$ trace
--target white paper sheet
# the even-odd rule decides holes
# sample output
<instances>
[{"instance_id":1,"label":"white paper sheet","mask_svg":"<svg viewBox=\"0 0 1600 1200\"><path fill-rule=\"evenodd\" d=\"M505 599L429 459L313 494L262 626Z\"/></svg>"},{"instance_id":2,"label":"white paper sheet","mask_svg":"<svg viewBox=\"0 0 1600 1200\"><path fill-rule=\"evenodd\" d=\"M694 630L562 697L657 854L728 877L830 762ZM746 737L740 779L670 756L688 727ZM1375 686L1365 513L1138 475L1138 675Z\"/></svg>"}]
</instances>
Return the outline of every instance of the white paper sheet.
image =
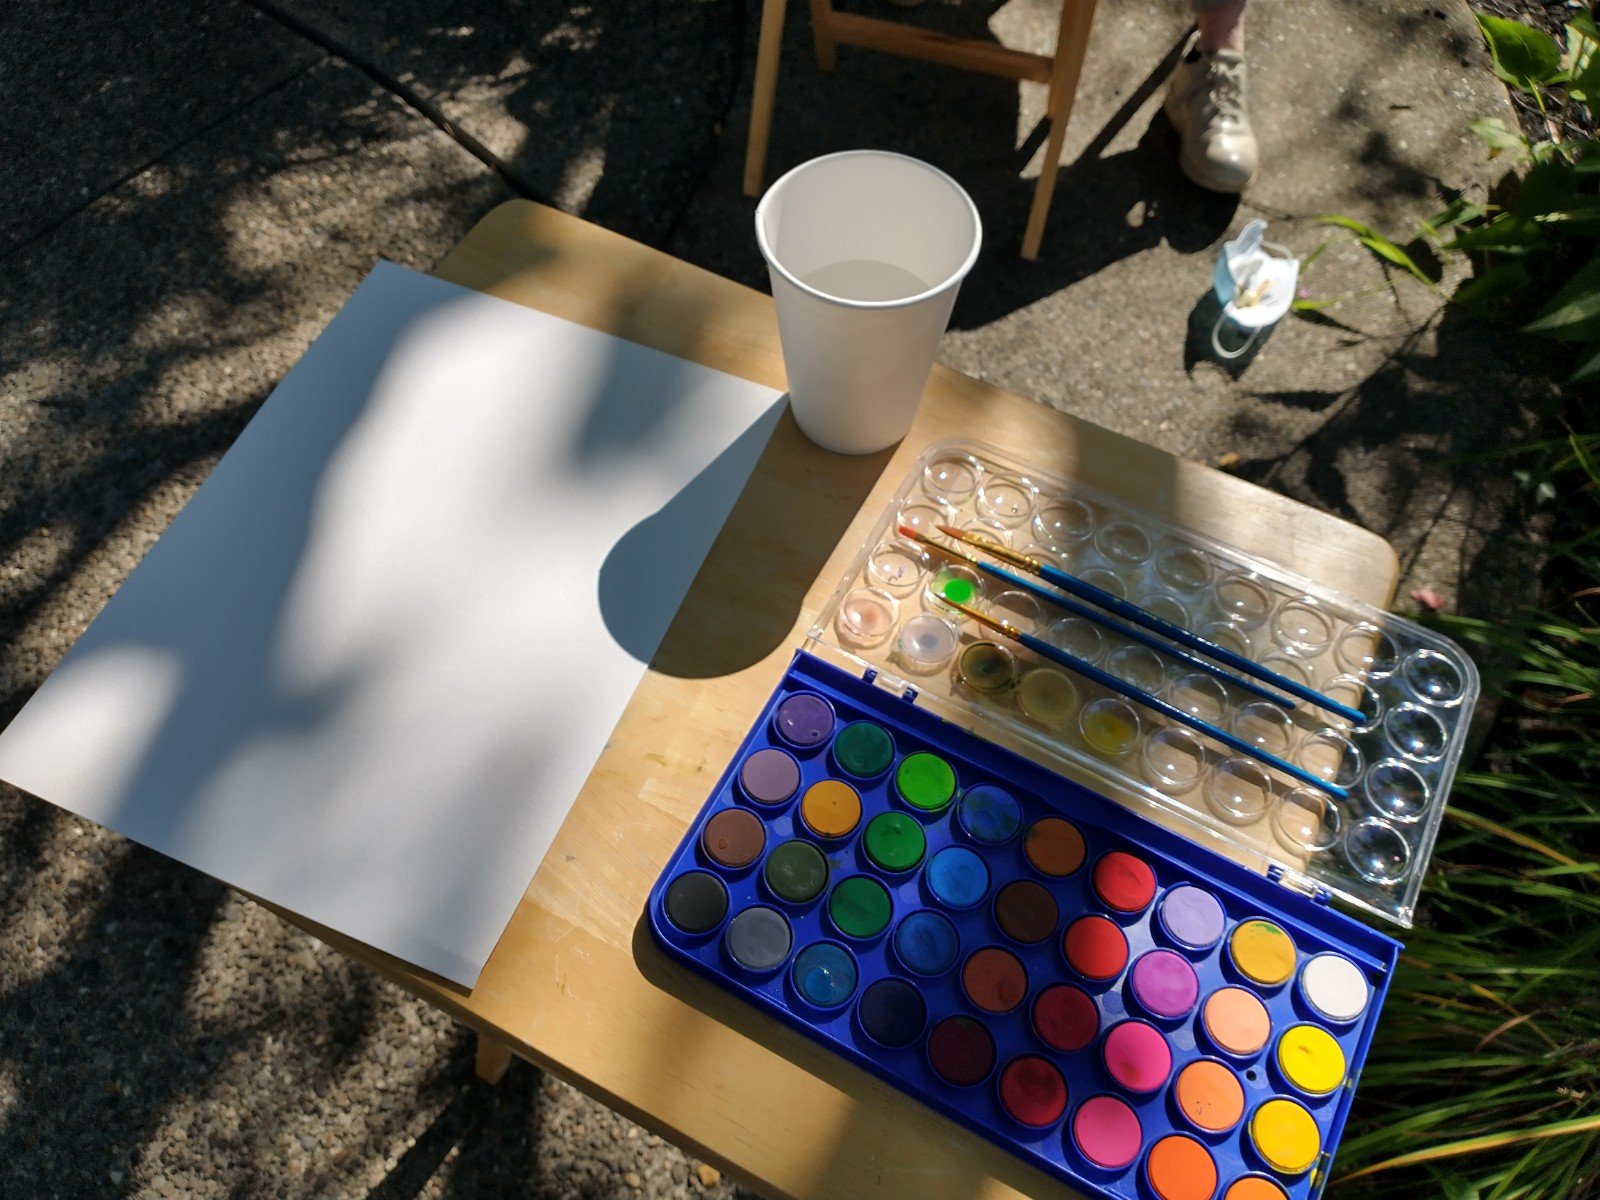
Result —
<instances>
[{"instance_id":1,"label":"white paper sheet","mask_svg":"<svg viewBox=\"0 0 1600 1200\"><path fill-rule=\"evenodd\" d=\"M202 487L0 739L0 778L292 911L471 987L614 727L782 411L776 391L390 264L380 264L264 405Z\"/></svg>"}]
</instances>

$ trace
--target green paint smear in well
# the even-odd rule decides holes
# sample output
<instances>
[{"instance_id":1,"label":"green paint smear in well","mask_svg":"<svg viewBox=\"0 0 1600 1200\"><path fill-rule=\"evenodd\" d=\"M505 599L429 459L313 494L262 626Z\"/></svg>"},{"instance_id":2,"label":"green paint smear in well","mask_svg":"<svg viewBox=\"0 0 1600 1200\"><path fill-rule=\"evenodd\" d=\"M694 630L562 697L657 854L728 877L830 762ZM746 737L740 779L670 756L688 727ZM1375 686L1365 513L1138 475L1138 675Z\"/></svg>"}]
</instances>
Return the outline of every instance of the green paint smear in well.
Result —
<instances>
[{"instance_id":1,"label":"green paint smear in well","mask_svg":"<svg viewBox=\"0 0 1600 1200\"><path fill-rule=\"evenodd\" d=\"M975 593L975 589L971 581L961 578L953 578L946 581L943 590L944 598L952 602L966 605L970 604Z\"/></svg>"},{"instance_id":2,"label":"green paint smear in well","mask_svg":"<svg viewBox=\"0 0 1600 1200\"><path fill-rule=\"evenodd\" d=\"M848 936L859 938L875 937L887 927L892 913L892 902L886 889L874 879L866 876L855 876L844 880L835 887L828 900L828 911L835 925Z\"/></svg>"},{"instance_id":3,"label":"green paint smear in well","mask_svg":"<svg viewBox=\"0 0 1600 1200\"><path fill-rule=\"evenodd\" d=\"M920 862L926 849L926 840L921 825L912 817L903 813L890 812L880 814L869 823L864 834L864 844L868 858L883 870L897 872L909 870Z\"/></svg>"},{"instance_id":4,"label":"green paint smear in well","mask_svg":"<svg viewBox=\"0 0 1600 1200\"><path fill-rule=\"evenodd\" d=\"M893 742L885 729L871 722L862 721L849 724L838 734L833 747L834 758L843 770L857 778L869 778L879 775L889 766L894 754Z\"/></svg>"},{"instance_id":5,"label":"green paint smear in well","mask_svg":"<svg viewBox=\"0 0 1600 1200\"><path fill-rule=\"evenodd\" d=\"M950 764L935 754L919 752L910 755L902 761L896 773L896 784L900 795L911 805L924 811L935 812L942 810L952 801L956 788L956 775Z\"/></svg>"}]
</instances>

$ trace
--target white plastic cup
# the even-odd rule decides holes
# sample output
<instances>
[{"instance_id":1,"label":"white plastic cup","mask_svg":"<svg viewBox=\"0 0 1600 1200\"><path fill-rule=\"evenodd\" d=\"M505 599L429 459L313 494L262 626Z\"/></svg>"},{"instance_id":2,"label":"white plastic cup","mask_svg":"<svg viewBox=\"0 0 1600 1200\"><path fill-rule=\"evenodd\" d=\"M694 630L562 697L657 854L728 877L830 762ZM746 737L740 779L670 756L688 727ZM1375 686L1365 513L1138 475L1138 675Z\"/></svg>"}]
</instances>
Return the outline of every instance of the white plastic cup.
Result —
<instances>
[{"instance_id":1,"label":"white plastic cup","mask_svg":"<svg viewBox=\"0 0 1600 1200\"><path fill-rule=\"evenodd\" d=\"M917 159L882 151L855 150L823 156L796 167L776 181L760 201L755 216L757 243L768 264L793 413L805 436L826 449L845 454L873 453L899 442L909 431L960 285L975 262L981 245L981 221L971 198L950 176Z\"/></svg>"}]
</instances>

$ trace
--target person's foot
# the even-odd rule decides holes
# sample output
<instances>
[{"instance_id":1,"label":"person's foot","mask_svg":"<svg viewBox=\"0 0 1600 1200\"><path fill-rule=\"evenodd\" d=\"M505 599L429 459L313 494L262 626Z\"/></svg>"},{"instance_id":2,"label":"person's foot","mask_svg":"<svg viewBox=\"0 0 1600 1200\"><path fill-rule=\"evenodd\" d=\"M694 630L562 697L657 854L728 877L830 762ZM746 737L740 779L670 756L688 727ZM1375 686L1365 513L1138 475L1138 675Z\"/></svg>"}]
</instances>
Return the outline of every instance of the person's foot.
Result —
<instances>
[{"instance_id":1,"label":"person's foot","mask_svg":"<svg viewBox=\"0 0 1600 1200\"><path fill-rule=\"evenodd\" d=\"M1170 81L1164 107L1181 138L1180 165L1188 178L1206 189L1238 195L1254 177L1259 161L1258 147L1248 115L1246 69L1242 55L1228 50L1201 52L1197 34L1190 42Z\"/></svg>"}]
</instances>

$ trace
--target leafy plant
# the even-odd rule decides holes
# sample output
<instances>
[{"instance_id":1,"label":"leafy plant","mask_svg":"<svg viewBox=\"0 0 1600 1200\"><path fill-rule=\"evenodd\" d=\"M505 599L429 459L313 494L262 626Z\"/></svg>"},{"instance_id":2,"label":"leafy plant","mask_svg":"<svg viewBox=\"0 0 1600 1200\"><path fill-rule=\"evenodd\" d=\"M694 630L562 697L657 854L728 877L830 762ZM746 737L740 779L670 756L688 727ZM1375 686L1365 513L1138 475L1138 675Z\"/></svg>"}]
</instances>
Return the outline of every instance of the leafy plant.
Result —
<instances>
[{"instance_id":1,"label":"leafy plant","mask_svg":"<svg viewBox=\"0 0 1600 1200\"><path fill-rule=\"evenodd\" d=\"M1485 682L1488 696L1501 702L1499 718L1476 768L1459 774L1426 893L1426 923L1413 933L1390 993L1339 1158L1336 1195L1443 1195L1454 1200L1526 1200L1590 1196L1600 1189L1600 658L1600 432L1591 429L1507 452L1532 497L1553 496L1560 501L1548 577L1555 598L1549 608L1528 610L1503 626L1459 617L1442 619L1448 633L1510 664ZM1575 404L1573 419L1592 421L1594 414Z\"/></svg>"}]
</instances>

